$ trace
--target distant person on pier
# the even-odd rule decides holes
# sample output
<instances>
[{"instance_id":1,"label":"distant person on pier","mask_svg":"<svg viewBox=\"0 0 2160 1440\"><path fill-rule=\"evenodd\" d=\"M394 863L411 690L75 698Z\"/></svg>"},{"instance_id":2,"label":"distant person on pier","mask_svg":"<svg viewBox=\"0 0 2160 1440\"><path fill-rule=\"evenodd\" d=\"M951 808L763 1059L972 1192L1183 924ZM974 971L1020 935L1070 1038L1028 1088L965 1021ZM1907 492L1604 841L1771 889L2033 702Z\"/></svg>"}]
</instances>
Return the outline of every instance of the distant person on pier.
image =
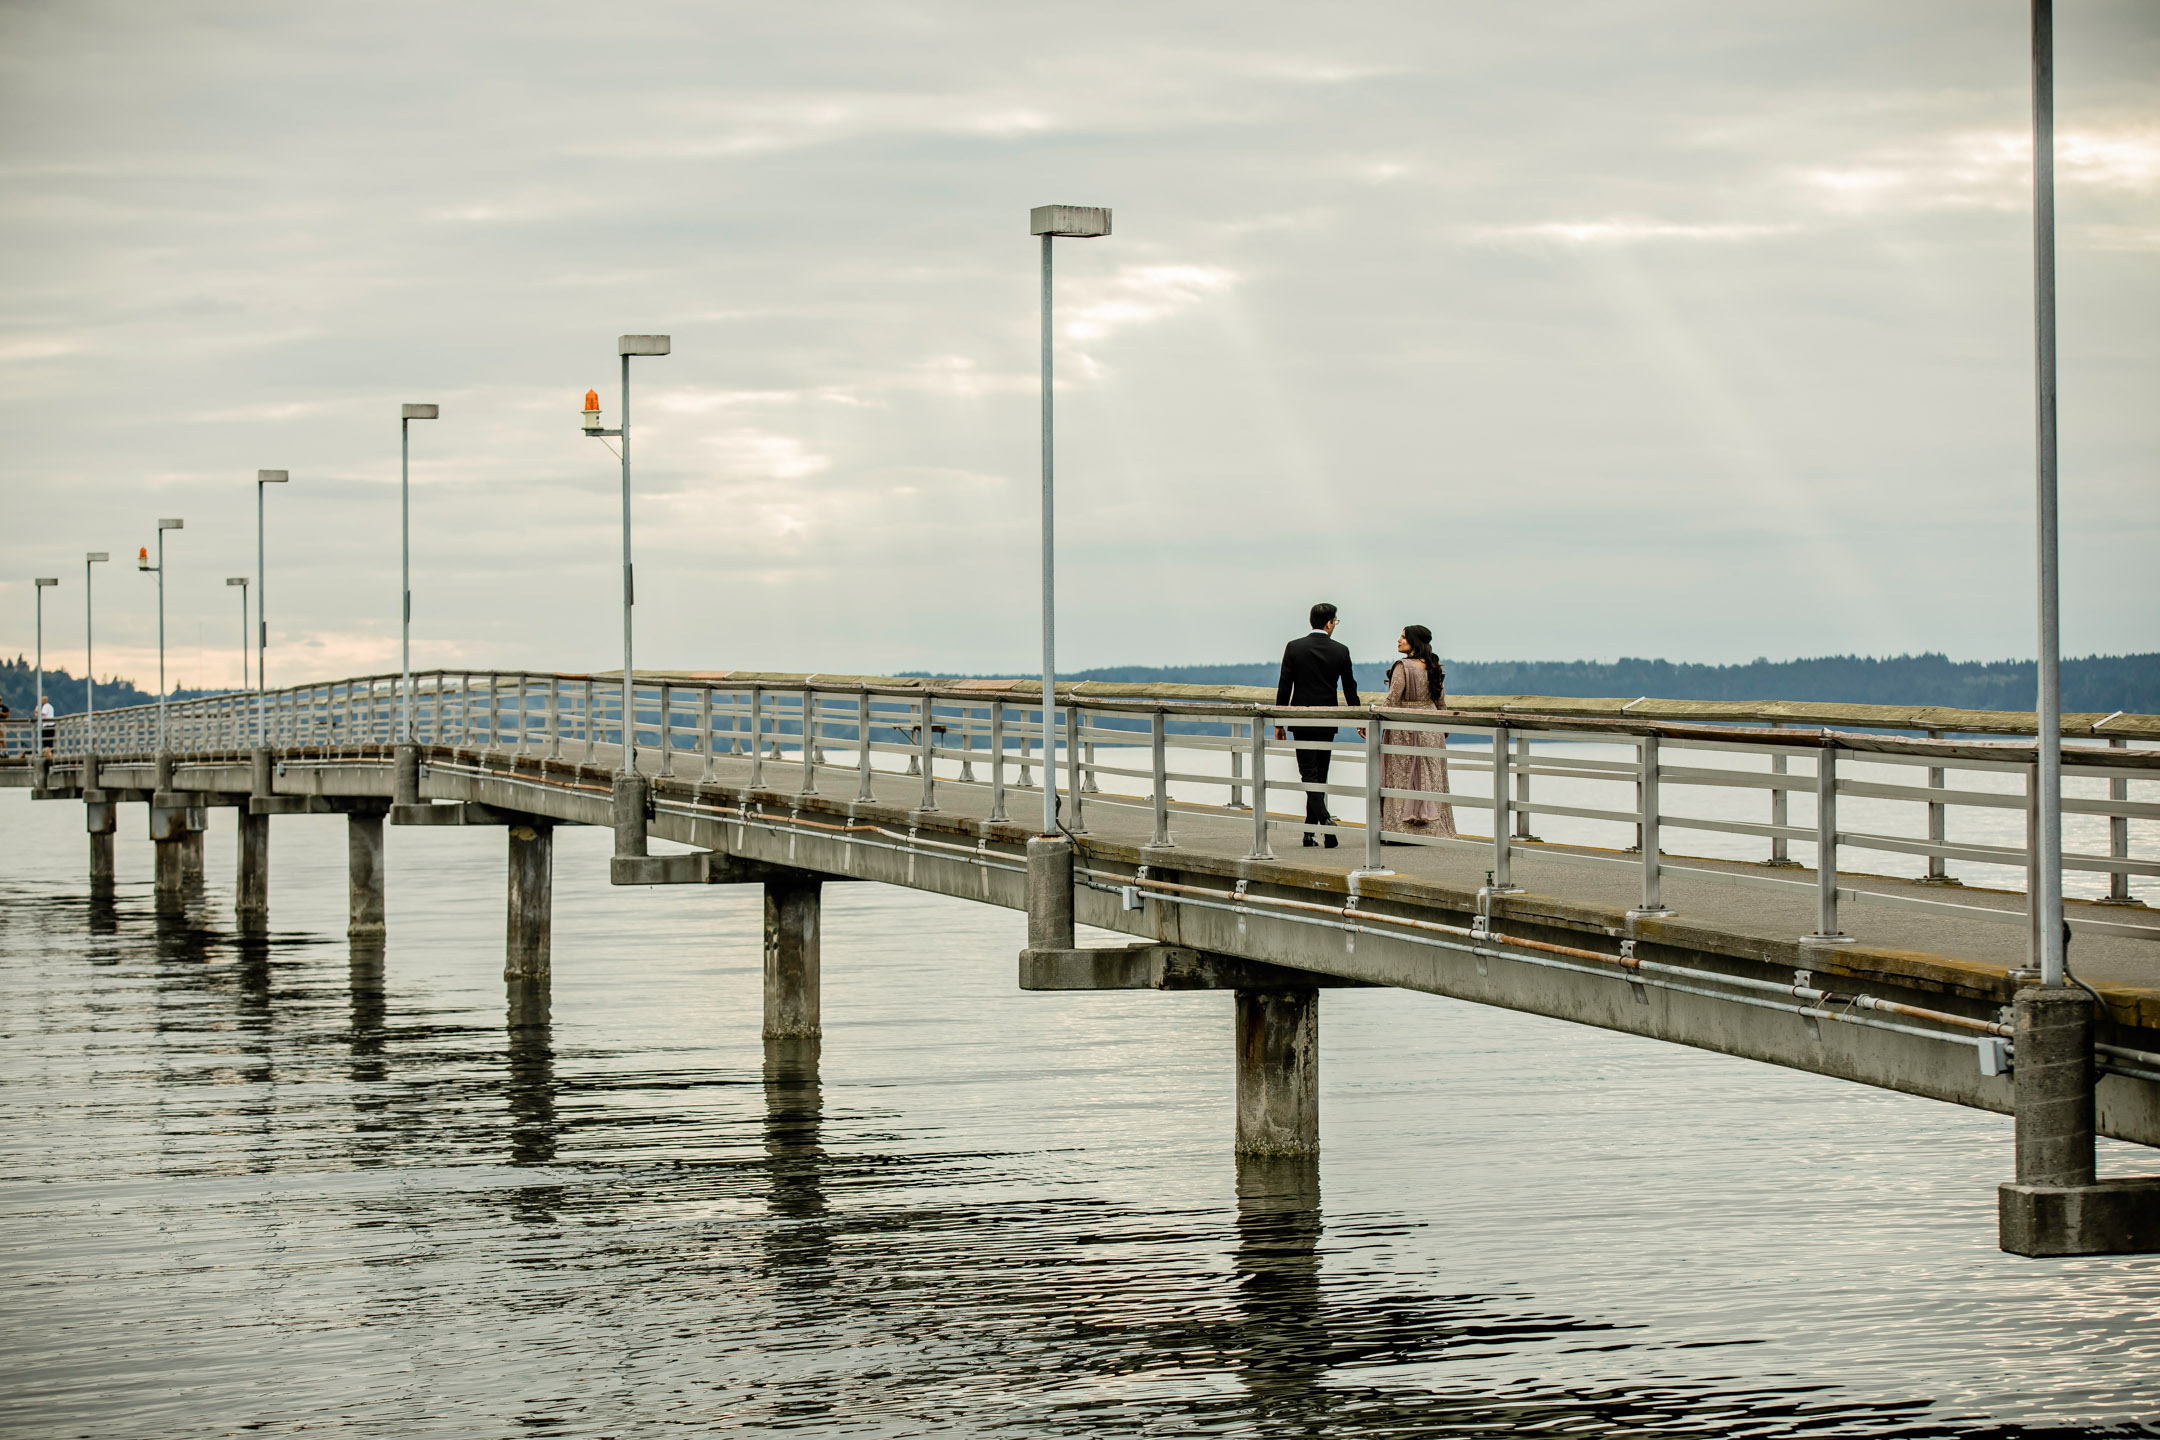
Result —
<instances>
[{"instance_id":1,"label":"distant person on pier","mask_svg":"<svg viewBox=\"0 0 2160 1440\"><path fill-rule=\"evenodd\" d=\"M56 725L55 710L51 700L48 698L43 701L38 713L41 748L44 756L48 759L52 757L56 738Z\"/></svg>"},{"instance_id":2,"label":"distant person on pier","mask_svg":"<svg viewBox=\"0 0 2160 1440\"><path fill-rule=\"evenodd\" d=\"M1284 652L1275 703L1279 706L1355 706L1360 703L1349 648L1332 638L1337 622L1337 606L1322 601L1310 608L1310 634L1290 642ZM1326 785L1332 756L1326 745L1335 739L1337 725L1323 726L1292 726L1289 733L1299 744L1296 755L1300 779L1309 785ZM1306 826L1333 825L1325 793L1321 790L1306 791ZM1303 843L1308 848L1322 843L1309 828L1304 834ZM1324 847L1336 848L1338 837L1331 831L1324 836ZM1284 728L1277 726L1276 739L1284 739ZM1337 699L1338 684L1343 698Z\"/></svg>"},{"instance_id":3,"label":"distant person on pier","mask_svg":"<svg viewBox=\"0 0 2160 1440\"><path fill-rule=\"evenodd\" d=\"M1398 639L1399 658L1388 671L1389 688L1385 704L1390 708L1445 707L1444 669L1432 649L1430 629L1414 624L1405 627ZM1433 754L1385 754L1382 765L1382 788L1445 794L1449 789L1444 732L1388 729L1382 732L1385 746L1437 752ZM1456 838L1452 805L1437 800L1388 798L1382 800L1382 831Z\"/></svg>"}]
</instances>

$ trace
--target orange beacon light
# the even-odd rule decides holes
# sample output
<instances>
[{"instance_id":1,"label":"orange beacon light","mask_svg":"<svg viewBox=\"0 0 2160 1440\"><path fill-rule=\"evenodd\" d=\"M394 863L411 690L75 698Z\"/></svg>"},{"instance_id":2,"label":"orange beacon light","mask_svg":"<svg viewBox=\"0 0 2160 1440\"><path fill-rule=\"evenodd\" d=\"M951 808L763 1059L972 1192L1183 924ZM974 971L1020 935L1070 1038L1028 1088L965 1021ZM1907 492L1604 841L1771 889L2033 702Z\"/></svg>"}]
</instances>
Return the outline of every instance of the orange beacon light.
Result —
<instances>
[{"instance_id":1,"label":"orange beacon light","mask_svg":"<svg viewBox=\"0 0 2160 1440\"><path fill-rule=\"evenodd\" d=\"M589 431L601 429L601 416L599 400L596 390L589 389L586 394L583 415L583 428Z\"/></svg>"}]
</instances>

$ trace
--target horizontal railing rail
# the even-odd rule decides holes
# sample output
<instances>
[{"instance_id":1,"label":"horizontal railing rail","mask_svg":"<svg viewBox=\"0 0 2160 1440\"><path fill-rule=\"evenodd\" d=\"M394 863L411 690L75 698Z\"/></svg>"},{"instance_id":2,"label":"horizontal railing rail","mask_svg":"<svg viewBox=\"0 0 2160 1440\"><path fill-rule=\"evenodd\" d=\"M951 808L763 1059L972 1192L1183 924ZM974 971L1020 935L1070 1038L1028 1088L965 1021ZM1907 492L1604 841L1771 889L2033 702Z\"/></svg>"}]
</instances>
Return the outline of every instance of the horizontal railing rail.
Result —
<instances>
[{"instance_id":1,"label":"horizontal railing rail","mask_svg":"<svg viewBox=\"0 0 2160 1440\"><path fill-rule=\"evenodd\" d=\"M1175 848L1180 826L1235 817L1250 827L1250 856L1269 859L1279 838L1361 844L1363 869L1384 871L1391 844L1484 852L1495 892L1511 891L1516 855L1640 871L1639 916L1669 915L1662 879L1705 876L1782 893L1814 892L1819 944L1845 943L1840 905L1864 903L2029 925L2024 908L1958 898L1954 864L2004 890L2031 892L2038 752L2010 714L1878 706L1736 706L1717 702L1563 701L1533 713L1516 697L1452 699L1447 708L1276 707L1271 692L1232 687L1079 684L1059 689L1057 733L1046 736L1035 683L751 672L640 673L625 717L619 680L605 674L439 670L416 673L406 696L396 675L363 676L280 689L122 708L57 721L53 759L148 757L161 747L188 757L239 757L258 743L330 757L387 757L404 728L421 745L613 767L627 738L667 776L711 781L721 760L746 762L752 786L869 800L875 775L913 777L915 808L936 811L942 786L986 793L990 818L1010 819L1012 791L1038 791L1050 766L1066 796L1060 824L1080 835L1103 810L1127 815L1154 847ZM2112 916L2079 910L2072 927L2160 940L2160 924L2142 920L2134 882L2160 876L2160 716L2065 717L2063 867L2076 895L2124 907ZM1847 851L1921 862L1934 894L1867 886L1839 866ZM1686 856L1663 843L1682 831L1757 852ZM1780 875L1798 845L1824 860L1811 880ZM9 721L3 734L12 758L29 754L36 738L28 723ZM1302 779L1298 759L1329 756L1327 779ZM1332 818L1307 822L1300 813L1315 793ZM1576 833L1540 840L1533 828L1558 824ZM1764 803L1750 814L1732 807L1751 791ZM1458 813L1486 833L1457 831Z\"/></svg>"}]
</instances>

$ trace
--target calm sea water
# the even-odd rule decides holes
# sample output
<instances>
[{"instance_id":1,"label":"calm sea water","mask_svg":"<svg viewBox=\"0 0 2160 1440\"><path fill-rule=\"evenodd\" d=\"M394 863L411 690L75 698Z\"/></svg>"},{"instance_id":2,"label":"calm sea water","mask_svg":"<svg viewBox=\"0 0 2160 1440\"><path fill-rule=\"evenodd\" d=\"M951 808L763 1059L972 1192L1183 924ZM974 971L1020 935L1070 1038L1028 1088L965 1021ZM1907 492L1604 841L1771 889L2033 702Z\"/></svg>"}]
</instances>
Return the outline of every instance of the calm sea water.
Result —
<instances>
[{"instance_id":1,"label":"calm sea water","mask_svg":"<svg viewBox=\"0 0 2160 1440\"><path fill-rule=\"evenodd\" d=\"M343 822L289 818L275 828L272 935L243 943L230 926L231 815L216 814L205 901L184 918L154 915L140 809L124 812L117 901L87 900L81 808L0 791L0 1430L29 1436L634 1435L793 1429L829 1434L1315 1435L1940 1433L2131 1427L2160 1419L2160 1258L2028 1262L1995 1251L1993 1187L2009 1167L2007 1121L1820 1079L1418 995L1343 991L1322 1000L1324 1156L1315 1170L1239 1168L1231 1155L1228 997L1021 995L1013 985L1021 916L871 886L827 888L824 1041L817 1052L760 1043L758 893L732 889L610 890L604 832L559 832L552 1018L511 1025L502 984L503 839L486 831L390 832L391 944L355 955L343 937ZM2107 1146L2105 1169L2156 1168L2151 1153Z\"/></svg>"}]
</instances>

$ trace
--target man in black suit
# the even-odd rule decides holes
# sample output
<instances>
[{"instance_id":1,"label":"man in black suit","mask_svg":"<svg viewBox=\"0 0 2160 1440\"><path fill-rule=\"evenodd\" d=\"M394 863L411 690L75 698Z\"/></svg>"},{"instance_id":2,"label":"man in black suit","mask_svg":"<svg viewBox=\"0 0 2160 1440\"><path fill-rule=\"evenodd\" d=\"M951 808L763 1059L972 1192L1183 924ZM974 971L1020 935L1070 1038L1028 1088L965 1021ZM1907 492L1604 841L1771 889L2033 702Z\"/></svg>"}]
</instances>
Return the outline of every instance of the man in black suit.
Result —
<instances>
[{"instance_id":1,"label":"man in black suit","mask_svg":"<svg viewBox=\"0 0 2160 1440\"><path fill-rule=\"evenodd\" d=\"M1360 704L1349 649L1332 638L1337 622L1337 606L1322 601L1310 609L1310 634L1290 642L1284 651L1276 699L1277 706L1336 706L1338 683L1342 692L1341 705L1354 706ZM1300 779L1309 784L1326 784L1332 753L1326 748L1299 748L1296 753ZM1306 791L1306 825L1333 824L1324 791ZM1295 741L1320 745L1334 740L1337 726L1289 728ZM1321 843L1309 829L1302 842L1307 847ZM1326 848L1336 848L1337 836L1331 832L1323 838ZM1277 727L1276 739L1284 739L1283 728Z\"/></svg>"}]
</instances>

